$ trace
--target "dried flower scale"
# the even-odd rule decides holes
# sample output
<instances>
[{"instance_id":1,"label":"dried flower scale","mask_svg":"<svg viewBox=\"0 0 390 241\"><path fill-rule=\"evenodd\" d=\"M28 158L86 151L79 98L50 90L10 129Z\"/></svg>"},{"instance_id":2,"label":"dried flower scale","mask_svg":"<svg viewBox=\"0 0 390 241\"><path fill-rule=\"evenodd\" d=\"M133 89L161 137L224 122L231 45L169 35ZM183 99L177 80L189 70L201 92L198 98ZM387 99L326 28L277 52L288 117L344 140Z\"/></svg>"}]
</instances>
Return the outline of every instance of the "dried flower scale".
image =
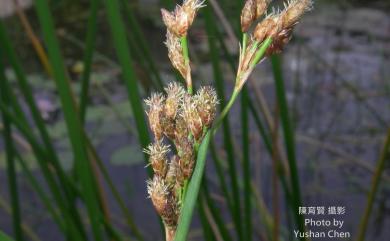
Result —
<instances>
[{"instance_id":1,"label":"dried flower scale","mask_svg":"<svg viewBox=\"0 0 390 241\"><path fill-rule=\"evenodd\" d=\"M187 187L195 168L198 148L206 134L210 130L215 131L230 109L238 94L256 65L263 59L270 55L280 52L290 39L293 28L304 13L312 8L312 0L292 0L286 3L284 11L274 11L270 14L265 14L271 1L267 0L247 0L241 13L241 26L244 37L240 50L239 65L237 70L236 83L231 99L213 126L217 111L218 99L216 92L211 86L200 87L196 93L192 95L192 80L186 38L199 9L204 6L204 1L194 0L185 0L182 5L178 5L172 13L162 8L162 19L167 28L166 41L168 56L174 68L178 70L186 81L186 87L176 83L171 83L164 89L165 93L153 93L149 99L145 100L150 128L154 136L154 142L144 150L150 156L149 161L155 175L147 183L148 193L157 212L161 217L165 226L166 234L166 241L171 241L175 239L179 218L183 209ZM261 22L256 21L265 15ZM167 143L173 143L172 149Z\"/></svg>"}]
</instances>

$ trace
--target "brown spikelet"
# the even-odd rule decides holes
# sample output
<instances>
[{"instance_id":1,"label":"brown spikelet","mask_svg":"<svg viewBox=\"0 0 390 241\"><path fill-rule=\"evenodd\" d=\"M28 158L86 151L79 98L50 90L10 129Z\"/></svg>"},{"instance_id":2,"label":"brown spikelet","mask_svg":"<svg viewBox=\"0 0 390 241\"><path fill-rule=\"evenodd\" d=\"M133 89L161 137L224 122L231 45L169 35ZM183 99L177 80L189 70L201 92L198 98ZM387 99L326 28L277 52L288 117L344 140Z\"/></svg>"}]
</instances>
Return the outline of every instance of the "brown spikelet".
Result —
<instances>
[{"instance_id":1,"label":"brown spikelet","mask_svg":"<svg viewBox=\"0 0 390 241\"><path fill-rule=\"evenodd\" d=\"M189 134L189 129L186 122L181 114L177 116L175 126L175 142L177 142L177 143L184 139L188 138Z\"/></svg>"},{"instance_id":2,"label":"brown spikelet","mask_svg":"<svg viewBox=\"0 0 390 241\"><path fill-rule=\"evenodd\" d=\"M252 24L256 19L256 0L248 0L246 1L241 14L241 26L242 32L247 32L250 27Z\"/></svg>"},{"instance_id":3,"label":"brown spikelet","mask_svg":"<svg viewBox=\"0 0 390 241\"><path fill-rule=\"evenodd\" d=\"M177 184L177 180L179 179L183 181L182 175L180 171L179 164L179 157L176 155L174 155L171 159L166 177L166 182L170 185L174 186Z\"/></svg>"},{"instance_id":4,"label":"brown spikelet","mask_svg":"<svg viewBox=\"0 0 390 241\"><path fill-rule=\"evenodd\" d=\"M163 129L160 122L161 121L162 113L164 105L165 97L161 94L159 94L153 93L150 98L145 100L146 105L148 106L148 111L147 109L146 113L148 117L150 127L154 135L156 140L160 140L162 137Z\"/></svg>"},{"instance_id":5,"label":"brown spikelet","mask_svg":"<svg viewBox=\"0 0 390 241\"><path fill-rule=\"evenodd\" d=\"M203 7L204 5L205 0L185 0L182 6L181 11L177 11L177 18L181 27L179 31L180 36L185 36L187 33L190 26L192 25L197 13L199 9Z\"/></svg>"},{"instance_id":6,"label":"brown spikelet","mask_svg":"<svg viewBox=\"0 0 390 241\"><path fill-rule=\"evenodd\" d=\"M256 19L260 18L267 10L269 3L270 5L271 0L256 0Z\"/></svg>"},{"instance_id":7,"label":"brown spikelet","mask_svg":"<svg viewBox=\"0 0 390 241\"><path fill-rule=\"evenodd\" d=\"M216 115L218 100L216 92L211 86L207 86L199 89L197 93L194 97L199 115L202 121L202 124L207 127L211 127L212 123L214 120Z\"/></svg>"},{"instance_id":8,"label":"brown spikelet","mask_svg":"<svg viewBox=\"0 0 390 241\"><path fill-rule=\"evenodd\" d=\"M175 197L172 192L173 192L162 178L158 176L154 176L153 179L147 182L147 189L149 197L150 197L155 208L158 213L162 218L165 224L170 227L175 227L177 224L178 216L178 212L177 201Z\"/></svg>"},{"instance_id":9,"label":"brown spikelet","mask_svg":"<svg viewBox=\"0 0 390 241\"><path fill-rule=\"evenodd\" d=\"M304 13L312 9L312 0L291 0L287 3L285 8L277 17L277 30L276 34L272 35L273 41L271 45L266 52L266 57L276 53L280 53L283 49L286 44L290 41L293 29L300 19Z\"/></svg>"},{"instance_id":10,"label":"brown spikelet","mask_svg":"<svg viewBox=\"0 0 390 241\"><path fill-rule=\"evenodd\" d=\"M269 37L271 37L275 36L278 32L279 24L278 20L278 16L274 15L269 15L271 16L266 17L262 22L258 23L254 31L254 38L260 43L262 42Z\"/></svg>"},{"instance_id":11,"label":"brown spikelet","mask_svg":"<svg viewBox=\"0 0 390 241\"><path fill-rule=\"evenodd\" d=\"M202 119L201 119L197 109L196 102L190 97L192 96L185 96L183 102L183 108L182 115L188 127L195 139L196 140L198 141L202 135L203 131Z\"/></svg>"},{"instance_id":12,"label":"brown spikelet","mask_svg":"<svg viewBox=\"0 0 390 241\"><path fill-rule=\"evenodd\" d=\"M173 119L168 118L164 113L161 118L160 121L162 127L163 133L165 136L171 140L174 140L175 136L175 120Z\"/></svg>"},{"instance_id":13,"label":"brown spikelet","mask_svg":"<svg viewBox=\"0 0 390 241\"><path fill-rule=\"evenodd\" d=\"M204 6L203 3L205 2L202 0L185 0L182 6L178 5L172 13L164 9L161 10L163 20L168 30L178 37L182 37L187 35L188 30L192 24L196 16L198 9Z\"/></svg>"},{"instance_id":14,"label":"brown spikelet","mask_svg":"<svg viewBox=\"0 0 390 241\"><path fill-rule=\"evenodd\" d=\"M179 164L180 169L183 176L183 179L189 179L191 176L194 168L195 162L195 158L194 147L193 142L187 139L185 139L180 142L178 146Z\"/></svg>"},{"instance_id":15,"label":"brown spikelet","mask_svg":"<svg viewBox=\"0 0 390 241\"><path fill-rule=\"evenodd\" d=\"M241 15L241 24L242 32L247 32L251 25L258 19L263 16L266 11L271 0L247 0L244 5Z\"/></svg>"},{"instance_id":16,"label":"brown spikelet","mask_svg":"<svg viewBox=\"0 0 390 241\"><path fill-rule=\"evenodd\" d=\"M178 70L183 77L184 78L186 78L188 69L188 66L186 65L180 41L181 40L170 31L169 32L168 30L166 35L167 39L165 43L168 49L168 56L174 68Z\"/></svg>"},{"instance_id":17,"label":"brown spikelet","mask_svg":"<svg viewBox=\"0 0 390 241\"><path fill-rule=\"evenodd\" d=\"M184 179L189 179L192 175L194 169L195 163L192 159L190 162L186 162L180 158L179 165L183 174Z\"/></svg>"},{"instance_id":18,"label":"brown spikelet","mask_svg":"<svg viewBox=\"0 0 390 241\"><path fill-rule=\"evenodd\" d=\"M291 38L292 30L294 29L290 28L289 29L285 29L280 32L275 36L274 35L273 41L269 48L268 48L266 52L266 56L271 56L272 54L276 54L281 53L285 45L287 45Z\"/></svg>"},{"instance_id":19,"label":"brown spikelet","mask_svg":"<svg viewBox=\"0 0 390 241\"><path fill-rule=\"evenodd\" d=\"M184 180L189 180L187 179L191 178L194 169L195 163L195 161L193 160L187 161L187 162L182 159L180 159L179 162L179 166L181 170Z\"/></svg>"},{"instance_id":20,"label":"brown spikelet","mask_svg":"<svg viewBox=\"0 0 390 241\"><path fill-rule=\"evenodd\" d=\"M160 140L161 141L156 141L156 142L149 145L149 146L143 151L149 155L149 160L150 164L152 167L155 174L159 176L164 178L168 170L167 154L169 153L170 149L168 145L164 145L164 143Z\"/></svg>"},{"instance_id":21,"label":"brown spikelet","mask_svg":"<svg viewBox=\"0 0 390 241\"><path fill-rule=\"evenodd\" d=\"M184 96L186 92L184 88L179 84L175 82L170 82L172 83L169 83L168 87L164 88L167 94L167 99L166 97L164 112L165 110L165 115L170 119L175 119L179 110L180 105Z\"/></svg>"},{"instance_id":22,"label":"brown spikelet","mask_svg":"<svg viewBox=\"0 0 390 241\"><path fill-rule=\"evenodd\" d=\"M304 13L311 10L313 6L313 1L311 0L290 0L286 5L285 3L286 7L285 10L280 14L281 16L281 20L283 29L291 28L292 27L297 23Z\"/></svg>"},{"instance_id":23,"label":"brown spikelet","mask_svg":"<svg viewBox=\"0 0 390 241\"><path fill-rule=\"evenodd\" d=\"M169 11L165 9L161 9L161 11L162 19L168 30L173 31L173 28L174 30L176 24L176 20L175 15L170 12Z\"/></svg>"}]
</instances>

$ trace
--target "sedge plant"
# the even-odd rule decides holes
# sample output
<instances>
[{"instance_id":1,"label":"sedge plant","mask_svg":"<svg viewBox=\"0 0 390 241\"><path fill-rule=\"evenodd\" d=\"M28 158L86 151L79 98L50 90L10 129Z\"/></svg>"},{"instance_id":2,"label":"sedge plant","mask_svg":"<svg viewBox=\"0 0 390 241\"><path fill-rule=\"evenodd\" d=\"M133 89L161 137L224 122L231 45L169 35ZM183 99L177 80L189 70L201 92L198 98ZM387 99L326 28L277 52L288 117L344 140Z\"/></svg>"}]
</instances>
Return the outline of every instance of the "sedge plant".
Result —
<instances>
[{"instance_id":1,"label":"sedge plant","mask_svg":"<svg viewBox=\"0 0 390 241\"><path fill-rule=\"evenodd\" d=\"M146 101L149 125L154 137L154 142L148 146L145 151L149 156L149 162L154 172L153 177L147 181L148 193L157 212L161 217L165 228L167 241L181 241L186 240L204 171L208 147L213 136L217 131L241 92L246 82L256 66L268 57L276 53L280 53L289 41L294 27L305 12L312 8L312 0L292 0L286 3L284 10L265 14L271 1L267 0L247 0L242 10L241 17L241 23L242 39L234 88L226 105L217 118L216 115L218 97L215 90L211 86L202 87L195 93L192 79L187 37L189 29L194 21L198 11L204 6L205 1L197 0L185 0L182 5L178 5L172 13L162 8L162 18L167 28L166 43L168 50L168 56L173 66L182 76L185 80L185 87L177 83L170 83L165 89L165 93L154 93Z\"/></svg>"}]
</instances>

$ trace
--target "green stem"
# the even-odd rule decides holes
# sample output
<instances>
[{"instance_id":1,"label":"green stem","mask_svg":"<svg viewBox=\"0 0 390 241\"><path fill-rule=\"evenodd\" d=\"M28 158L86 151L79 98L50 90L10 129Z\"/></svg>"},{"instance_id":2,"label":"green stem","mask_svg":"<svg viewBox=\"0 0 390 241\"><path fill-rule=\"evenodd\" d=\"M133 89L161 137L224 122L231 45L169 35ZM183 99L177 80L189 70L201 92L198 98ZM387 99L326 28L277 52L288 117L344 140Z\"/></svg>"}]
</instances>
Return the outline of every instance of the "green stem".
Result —
<instances>
[{"instance_id":1,"label":"green stem","mask_svg":"<svg viewBox=\"0 0 390 241\"><path fill-rule=\"evenodd\" d=\"M186 36L184 36L180 38L182 48L185 64L185 65L187 69L187 76L183 76L186 80L187 87L189 95L193 93L192 79L191 78L190 67L189 62L190 64L189 55L188 44L188 40Z\"/></svg>"},{"instance_id":2,"label":"green stem","mask_svg":"<svg viewBox=\"0 0 390 241\"><path fill-rule=\"evenodd\" d=\"M35 3L35 7L43 35L47 48L49 59L51 60L53 69L53 74L61 103L72 149L75 159L75 166L79 176L81 185L82 195L84 199L91 224L93 236L98 241L103 240L100 223L102 214L96 198L96 186L94 182L94 177L91 171L91 167L88 161L88 156L81 133L82 127L79 116L74 114L78 112L74 102L74 96L65 67L64 61L61 54L59 43L56 37L53 17L51 14L48 2L45 0L37 0Z\"/></svg>"},{"instance_id":3,"label":"green stem","mask_svg":"<svg viewBox=\"0 0 390 241\"><path fill-rule=\"evenodd\" d=\"M215 122L215 123L211 130L207 132L200 146L197 158L196 165L194 172L188 187L188 192L187 196L184 201L182 211L179 218L179 223L175 237L174 241L181 241L186 240L193 213L197 199L204 171L207 153L207 151L211 138L216 132L221 125L224 119L230 110L238 96L240 92L241 88L235 89L234 90L231 97L229 101ZM264 56L265 52L270 44L272 43L272 39L267 39L262 45L258 51L256 55L259 60Z\"/></svg>"},{"instance_id":4,"label":"green stem","mask_svg":"<svg viewBox=\"0 0 390 241\"><path fill-rule=\"evenodd\" d=\"M185 63L186 65L189 64L189 55L188 44L188 40L186 36L182 36L180 40L181 40L181 44L183 52Z\"/></svg>"},{"instance_id":5,"label":"green stem","mask_svg":"<svg viewBox=\"0 0 390 241\"><path fill-rule=\"evenodd\" d=\"M243 164L244 194L244 236L244 240L248 241L252 240L252 230L251 199L252 195L251 188L250 150L249 123L248 111L249 109L248 105L249 99L248 89L244 87L241 96L241 108L242 142Z\"/></svg>"},{"instance_id":6,"label":"green stem","mask_svg":"<svg viewBox=\"0 0 390 241\"><path fill-rule=\"evenodd\" d=\"M86 39L85 43L86 49L84 55L84 66L85 68L82 74L82 83L80 95L79 113L81 122L83 124L85 124L85 120L87 107L89 88L92 64L93 55L96 43L97 25L97 13L99 8L99 4L98 0L91 0L91 7L90 11L91 11L88 21Z\"/></svg>"},{"instance_id":7,"label":"green stem","mask_svg":"<svg viewBox=\"0 0 390 241\"><path fill-rule=\"evenodd\" d=\"M257 52L252 62L251 67L252 68L254 68L260 61L264 56L266 51L271 44L272 42L272 38L267 38L261 45L259 50Z\"/></svg>"},{"instance_id":8,"label":"green stem","mask_svg":"<svg viewBox=\"0 0 390 241\"><path fill-rule=\"evenodd\" d=\"M247 47L247 43L248 35L247 33L243 33L242 48L242 52L245 53Z\"/></svg>"},{"instance_id":9,"label":"green stem","mask_svg":"<svg viewBox=\"0 0 390 241\"><path fill-rule=\"evenodd\" d=\"M230 110L238 96L240 92L238 90L234 90L231 97L229 101L215 122L215 123L212 129L211 130L213 135L215 134L217 130L221 125L224 119Z\"/></svg>"},{"instance_id":10,"label":"green stem","mask_svg":"<svg viewBox=\"0 0 390 241\"><path fill-rule=\"evenodd\" d=\"M373 206L375 198L379 185L382 174L385 166L386 160L389 155L390 149L390 128L389 128L383 149L382 150L379 161L377 165L377 168L373 177L370 191L368 195L367 203L365 211L362 219L360 224L358 236L357 241L364 241L365 239L366 232L369 219Z\"/></svg>"},{"instance_id":11,"label":"green stem","mask_svg":"<svg viewBox=\"0 0 390 241\"><path fill-rule=\"evenodd\" d=\"M12 136L11 123L8 117L2 113L2 117L4 125L4 131L5 149L7 164L7 174L12 208L12 212L13 230L16 240L16 241L20 241L24 240L23 235L21 223L20 203L19 199L17 177L16 173L15 160L15 149L14 144L12 141ZM3 64L0 58L0 101L6 105L10 104L9 103L9 98L8 94L4 85L6 80Z\"/></svg>"},{"instance_id":12,"label":"green stem","mask_svg":"<svg viewBox=\"0 0 390 241\"><path fill-rule=\"evenodd\" d=\"M277 99L278 105L279 103L281 121L283 128L284 139L289 166L290 172L290 176L292 191L291 190L292 203L294 211L295 218L298 225L299 230L303 232L305 228L304 223L303 217L299 214L298 210L302 203L299 180L299 177L297 164L295 150L295 145L294 130L292 124L290 120L284 84L284 79L282 73L282 66L280 57L275 54L272 58L272 65L274 74L275 82L275 88ZM303 237L299 240L307 240L307 238Z\"/></svg>"}]
</instances>

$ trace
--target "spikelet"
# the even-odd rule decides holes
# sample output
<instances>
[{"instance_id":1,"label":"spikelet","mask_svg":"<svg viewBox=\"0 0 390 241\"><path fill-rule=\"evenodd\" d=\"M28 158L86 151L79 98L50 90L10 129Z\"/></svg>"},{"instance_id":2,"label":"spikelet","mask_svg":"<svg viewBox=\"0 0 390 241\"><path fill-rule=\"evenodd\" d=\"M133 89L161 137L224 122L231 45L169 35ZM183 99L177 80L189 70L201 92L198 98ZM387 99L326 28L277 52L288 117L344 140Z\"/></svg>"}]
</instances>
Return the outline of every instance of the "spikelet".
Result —
<instances>
[{"instance_id":1,"label":"spikelet","mask_svg":"<svg viewBox=\"0 0 390 241\"><path fill-rule=\"evenodd\" d=\"M285 8L283 12L281 14L281 18L283 29L291 28L292 27L296 24L297 24L302 15L313 8L313 1L311 0L291 0L285 4Z\"/></svg>"},{"instance_id":2,"label":"spikelet","mask_svg":"<svg viewBox=\"0 0 390 241\"><path fill-rule=\"evenodd\" d=\"M242 32L247 32L251 25L265 13L271 0L247 0L244 5L241 15L241 26Z\"/></svg>"},{"instance_id":3,"label":"spikelet","mask_svg":"<svg viewBox=\"0 0 390 241\"><path fill-rule=\"evenodd\" d=\"M148 110L146 111L151 129L153 133L156 140L160 140L162 137L163 130L160 122L164 105L165 97L161 94L159 94L153 93L150 98L145 100L146 105L148 106Z\"/></svg>"},{"instance_id":4,"label":"spikelet","mask_svg":"<svg viewBox=\"0 0 390 241\"><path fill-rule=\"evenodd\" d=\"M147 191L157 212L161 217L166 225L170 227L174 227L177 225L178 215L177 201L171 190L164 180L164 179L156 175L152 179L147 182Z\"/></svg>"},{"instance_id":5,"label":"spikelet","mask_svg":"<svg viewBox=\"0 0 390 241\"><path fill-rule=\"evenodd\" d=\"M277 54L281 53L285 45L289 44L287 43L291 40L292 30L294 29L290 28L286 28L288 29L284 29L278 33L274 36L272 44L269 47L266 52L266 56L270 56L273 54Z\"/></svg>"},{"instance_id":6,"label":"spikelet","mask_svg":"<svg viewBox=\"0 0 390 241\"><path fill-rule=\"evenodd\" d=\"M260 18L267 10L267 9L269 5L272 0L256 0L256 19Z\"/></svg>"},{"instance_id":7,"label":"spikelet","mask_svg":"<svg viewBox=\"0 0 390 241\"><path fill-rule=\"evenodd\" d=\"M173 119L168 118L164 113L161 118L160 121L162 127L163 133L167 138L173 141L175 138L175 120Z\"/></svg>"},{"instance_id":8,"label":"spikelet","mask_svg":"<svg viewBox=\"0 0 390 241\"><path fill-rule=\"evenodd\" d=\"M180 187L184 181L183 174L182 176L181 170L179 166L179 157L176 155L174 155L171 159L170 164L169 162L169 167L166 178L167 183L168 183L176 188Z\"/></svg>"},{"instance_id":9,"label":"spikelet","mask_svg":"<svg viewBox=\"0 0 390 241\"><path fill-rule=\"evenodd\" d=\"M164 110L167 117L167 118L171 119L175 119L179 110L180 105L186 92L184 88L179 84L175 82L170 82L172 83L169 83L168 87L164 88L167 94L167 98L166 98Z\"/></svg>"},{"instance_id":10,"label":"spikelet","mask_svg":"<svg viewBox=\"0 0 390 241\"><path fill-rule=\"evenodd\" d=\"M172 32L168 30L166 35L166 39L167 38L165 43L168 49L168 56L174 68L178 70L183 77L185 79L189 70L189 66L186 65L180 40L177 36L175 36Z\"/></svg>"},{"instance_id":11,"label":"spikelet","mask_svg":"<svg viewBox=\"0 0 390 241\"><path fill-rule=\"evenodd\" d=\"M177 146L178 150L178 154L179 158L178 163L183 179L189 179L191 176L194 168L195 162L195 155L193 142L191 140L185 139L187 140L184 140Z\"/></svg>"},{"instance_id":12,"label":"spikelet","mask_svg":"<svg viewBox=\"0 0 390 241\"><path fill-rule=\"evenodd\" d=\"M169 31L178 37L186 36L189 29L193 23L194 20L199 9L205 5L203 5L204 1L202 0L185 0L182 5L183 6L178 5L172 13L164 9L161 9L162 17L164 23Z\"/></svg>"},{"instance_id":13,"label":"spikelet","mask_svg":"<svg viewBox=\"0 0 390 241\"><path fill-rule=\"evenodd\" d=\"M252 24L256 19L256 0L247 0L244 5L241 15L241 26L242 32L247 32L250 27Z\"/></svg>"},{"instance_id":14,"label":"spikelet","mask_svg":"<svg viewBox=\"0 0 390 241\"><path fill-rule=\"evenodd\" d=\"M268 15L262 22L258 23L254 31L254 37L256 41L260 43L264 41L266 38L273 37L277 34L280 26L279 19L278 15Z\"/></svg>"},{"instance_id":15,"label":"spikelet","mask_svg":"<svg viewBox=\"0 0 390 241\"><path fill-rule=\"evenodd\" d=\"M197 93L194 97L199 115L202 121L203 126L210 128L215 118L217 109L218 100L216 92L211 86L207 86L205 87L201 87Z\"/></svg>"},{"instance_id":16,"label":"spikelet","mask_svg":"<svg viewBox=\"0 0 390 241\"><path fill-rule=\"evenodd\" d=\"M269 56L276 53L280 53L285 45L290 41L293 29L300 19L304 13L311 10L313 6L312 0L291 0L285 4L285 9L279 14L278 19L278 29L277 33L272 36L273 42L271 46L267 49L266 55Z\"/></svg>"},{"instance_id":17,"label":"spikelet","mask_svg":"<svg viewBox=\"0 0 390 241\"><path fill-rule=\"evenodd\" d=\"M176 19L175 14L173 11L172 13L167 10L162 8L161 11L162 19L168 30L170 32L174 33L175 26L176 24Z\"/></svg>"},{"instance_id":18,"label":"spikelet","mask_svg":"<svg viewBox=\"0 0 390 241\"><path fill-rule=\"evenodd\" d=\"M161 139L160 141L156 141L156 142L149 145L144 151L145 153L149 155L149 160L150 164L152 167L155 174L163 178L164 178L168 170L167 154L169 153L170 149L169 145L164 145L164 144Z\"/></svg>"},{"instance_id":19,"label":"spikelet","mask_svg":"<svg viewBox=\"0 0 390 241\"><path fill-rule=\"evenodd\" d=\"M203 131L202 119L201 118L198 111L197 106L197 102L190 96L185 96L183 100L183 105L182 116L185 121L187 124L187 126L191 132L191 133L197 141L201 138Z\"/></svg>"},{"instance_id":20,"label":"spikelet","mask_svg":"<svg viewBox=\"0 0 390 241\"><path fill-rule=\"evenodd\" d=\"M180 113L177 117L176 119L175 128L175 141L178 143L182 141L183 139L187 139L189 135L189 129L185 120L183 117L182 113ZM182 110L180 111L182 112Z\"/></svg>"}]
</instances>

